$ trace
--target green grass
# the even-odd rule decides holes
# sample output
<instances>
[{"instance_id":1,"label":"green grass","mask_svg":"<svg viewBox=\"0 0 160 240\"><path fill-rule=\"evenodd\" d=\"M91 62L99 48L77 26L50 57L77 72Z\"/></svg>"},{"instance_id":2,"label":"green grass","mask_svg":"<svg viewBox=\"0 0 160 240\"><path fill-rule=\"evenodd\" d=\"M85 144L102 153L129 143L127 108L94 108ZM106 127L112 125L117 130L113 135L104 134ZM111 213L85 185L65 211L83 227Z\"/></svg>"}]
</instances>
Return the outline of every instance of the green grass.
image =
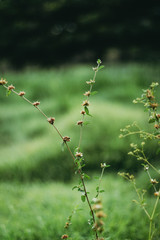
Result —
<instances>
[{"instance_id":1,"label":"green grass","mask_svg":"<svg viewBox=\"0 0 160 240\"><path fill-rule=\"evenodd\" d=\"M12 184L6 183L1 183L0 188L1 195L0 196L0 238L4 240L36 240L48 240L52 239L57 240L66 232L64 228L65 222L73 209L73 205L78 205L79 208L83 208L83 211L78 211L76 215L73 215L73 221L68 234L75 240L89 240L88 235L90 231L89 225L87 223L87 219L89 219L88 207L86 203L80 202L80 193L75 190L73 191L70 189L74 186L74 182L66 185L55 181L55 183L44 183L24 184L16 183ZM143 211L131 200L137 198L131 186L128 182L123 181L120 177L106 174L103 180L103 187L105 191L102 196L104 209L107 215L105 219L105 231L104 233L105 239L116 240L142 240L147 239L148 229L148 223ZM90 198L94 197L95 187L95 180L87 183L90 193ZM154 197L148 197L150 211L151 209L151 203L155 201ZM159 239L160 235L158 232L153 239Z\"/></svg>"},{"instance_id":2,"label":"green grass","mask_svg":"<svg viewBox=\"0 0 160 240\"><path fill-rule=\"evenodd\" d=\"M132 104L132 100L141 94L141 87L145 87L153 81L158 81L159 70L157 66L129 64L128 65L108 66L97 75L97 81L94 89L98 90L98 94L91 98L91 113L94 117L86 119L90 121L90 125L86 126L84 130L84 136L82 146L88 164L86 166L88 170L94 170L100 165L101 161L105 161L111 164L113 169L137 169L137 163L127 156L129 141L135 141L135 138L130 138L123 140L118 139L119 129L136 120L145 129L147 121L141 107ZM5 180L15 180L25 181L37 179L46 180L59 178L65 180L70 179L73 174L73 165L67 152L61 152L61 141L54 130L47 123L36 109L34 109L27 103L13 94L9 97L5 97L5 90L1 88L0 91L0 122L1 126L0 131L0 179ZM74 66L69 68L65 68L44 70L29 69L19 72L10 71L3 76L7 78L9 83L13 83L16 87L17 91L24 90L28 98L32 101L38 100L42 103L40 106L48 116L52 116L56 117L56 125L61 131L63 135L68 135L72 138L70 144L73 151L78 142L79 128L75 125L80 116L81 104L83 100L83 94L87 89L85 81L90 79L94 75L89 66ZM155 150L155 145L149 143L147 150L151 157ZM57 167L59 171L61 174L57 174Z\"/></svg>"}]
</instances>

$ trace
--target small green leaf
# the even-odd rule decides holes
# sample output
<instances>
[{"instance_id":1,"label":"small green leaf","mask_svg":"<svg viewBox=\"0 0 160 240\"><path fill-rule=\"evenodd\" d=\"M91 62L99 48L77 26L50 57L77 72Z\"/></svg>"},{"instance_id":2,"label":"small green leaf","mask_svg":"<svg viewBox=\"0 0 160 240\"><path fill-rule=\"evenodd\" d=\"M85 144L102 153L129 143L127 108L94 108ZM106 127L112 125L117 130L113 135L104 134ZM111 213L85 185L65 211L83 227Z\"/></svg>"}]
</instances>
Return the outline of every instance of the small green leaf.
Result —
<instances>
[{"instance_id":1,"label":"small green leaf","mask_svg":"<svg viewBox=\"0 0 160 240\"><path fill-rule=\"evenodd\" d=\"M11 93L12 91L11 90L7 90L6 93L7 98Z\"/></svg>"},{"instance_id":2,"label":"small green leaf","mask_svg":"<svg viewBox=\"0 0 160 240\"><path fill-rule=\"evenodd\" d=\"M98 69L98 71L104 68L104 65L101 65Z\"/></svg>"},{"instance_id":3,"label":"small green leaf","mask_svg":"<svg viewBox=\"0 0 160 240\"><path fill-rule=\"evenodd\" d=\"M73 190L79 187L77 186L75 186L71 189Z\"/></svg>"},{"instance_id":4,"label":"small green leaf","mask_svg":"<svg viewBox=\"0 0 160 240\"><path fill-rule=\"evenodd\" d=\"M97 176L93 177L96 179L99 179L99 177Z\"/></svg>"},{"instance_id":5,"label":"small green leaf","mask_svg":"<svg viewBox=\"0 0 160 240\"><path fill-rule=\"evenodd\" d=\"M82 202L85 202L86 197L84 196L86 195L81 195L81 198Z\"/></svg>"},{"instance_id":6,"label":"small green leaf","mask_svg":"<svg viewBox=\"0 0 160 240\"><path fill-rule=\"evenodd\" d=\"M100 193L106 192L104 190L100 190Z\"/></svg>"},{"instance_id":7,"label":"small green leaf","mask_svg":"<svg viewBox=\"0 0 160 240\"><path fill-rule=\"evenodd\" d=\"M95 95L99 92L98 91L94 91L89 94L93 96Z\"/></svg>"},{"instance_id":8,"label":"small green leaf","mask_svg":"<svg viewBox=\"0 0 160 240\"><path fill-rule=\"evenodd\" d=\"M100 186L96 187L96 191L99 192L99 187Z\"/></svg>"},{"instance_id":9,"label":"small green leaf","mask_svg":"<svg viewBox=\"0 0 160 240\"><path fill-rule=\"evenodd\" d=\"M84 120L83 125L89 125L90 123L90 121L85 121Z\"/></svg>"},{"instance_id":10,"label":"small green leaf","mask_svg":"<svg viewBox=\"0 0 160 240\"><path fill-rule=\"evenodd\" d=\"M88 110L87 106L85 106L84 109L86 113L88 116L92 116L89 112L89 108Z\"/></svg>"},{"instance_id":11,"label":"small green leaf","mask_svg":"<svg viewBox=\"0 0 160 240\"><path fill-rule=\"evenodd\" d=\"M151 123L155 122L157 120L152 116L150 117L148 122Z\"/></svg>"},{"instance_id":12,"label":"small green leaf","mask_svg":"<svg viewBox=\"0 0 160 240\"><path fill-rule=\"evenodd\" d=\"M91 177L86 174L84 174L84 177L88 179L91 179L89 178Z\"/></svg>"}]
</instances>

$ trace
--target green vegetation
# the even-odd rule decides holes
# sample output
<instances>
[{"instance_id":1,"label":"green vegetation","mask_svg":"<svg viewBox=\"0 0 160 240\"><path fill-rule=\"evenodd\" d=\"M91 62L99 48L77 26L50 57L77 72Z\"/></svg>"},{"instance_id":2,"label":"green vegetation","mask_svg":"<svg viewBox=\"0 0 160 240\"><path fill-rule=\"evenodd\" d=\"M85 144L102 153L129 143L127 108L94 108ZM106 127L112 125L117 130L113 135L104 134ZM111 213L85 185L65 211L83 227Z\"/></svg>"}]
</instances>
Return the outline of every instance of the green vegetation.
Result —
<instances>
[{"instance_id":1,"label":"green vegetation","mask_svg":"<svg viewBox=\"0 0 160 240\"><path fill-rule=\"evenodd\" d=\"M4 240L29 240L49 240L51 239L58 240L65 231L64 227L65 221L70 214L73 208L73 205L79 205L78 207L84 209L78 212L73 218L72 225L69 232L74 240L87 240L88 232L90 228L86 223L86 219L89 219L89 216L86 203L82 203L79 199L79 194L76 190L71 190L74 184L64 184L56 182L54 183L49 183L15 184L2 183L0 186L1 197L0 195L0 238ZM143 210L137 208L135 203L132 202L132 199L137 199L137 197L129 183L123 181L117 176L108 175L103 180L103 187L105 191L102 196L103 200L103 204L107 217L105 220L105 233L106 239L115 240L142 240L147 239L148 232L146 228L147 219L143 215ZM88 182L88 186L91 190L92 194L94 194L95 184L95 179L93 184L92 180ZM148 197L150 204L156 200ZM158 232L154 239L158 240L160 236Z\"/></svg>"}]
</instances>

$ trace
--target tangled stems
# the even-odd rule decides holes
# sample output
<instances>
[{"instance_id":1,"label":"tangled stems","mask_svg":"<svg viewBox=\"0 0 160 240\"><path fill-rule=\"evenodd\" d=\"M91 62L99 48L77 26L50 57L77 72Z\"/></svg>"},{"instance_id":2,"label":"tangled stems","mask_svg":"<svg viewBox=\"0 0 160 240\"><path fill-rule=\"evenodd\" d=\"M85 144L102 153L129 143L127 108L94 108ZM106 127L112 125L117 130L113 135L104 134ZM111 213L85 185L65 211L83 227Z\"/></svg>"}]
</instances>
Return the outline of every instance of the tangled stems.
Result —
<instances>
[{"instance_id":1,"label":"tangled stems","mask_svg":"<svg viewBox=\"0 0 160 240\"><path fill-rule=\"evenodd\" d=\"M92 208L91 203L89 199L88 194L85 183L84 178L84 173L82 172L82 168L78 162L77 159L72 152L68 144L69 141L70 143L70 137L67 136L63 137L61 133L57 127L55 125L55 118L53 117L49 117L39 108L40 102L37 101L32 103L31 101L24 96L25 94L25 92L19 92L19 93L15 91L15 87L12 85L7 86L7 81L3 79L0 80L0 85L2 85L6 90L7 88L7 95L8 95L12 92L17 95L21 97L24 100L36 108L47 120L54 128L66 146L68 151L72 158L77 169L77 171L80 177L81 182L83 187L84 195L87 201L90 211L92 218L93 226L96 223L95 218L94 212ZM101 61L99 59L97 62L97 67L92 69L95 71L93 80L90 80L89 85L90 83L90 91L88 91L89 95L83 94L87 96L87 99L91 93L93 84L95 83L95 80L96 74L100 68ZM84 118L84 114L85 114L89 115L89 111L87 107L89 104L88 105L88 100L86 100L82 105L84 106L84 110L81 112L83 115L83 120L80 122L83 123ZM79 152L82 139L82 124L77 124L81 126L80 133L80 135L78 147L78 152ZM95 239L98 240L98 233L96 228L94 229L95 233ZM68 235L64 235L63 234L62 239L68 238ZM101 68L103 67L102 65Z\"/></svg>"}]
</instances>

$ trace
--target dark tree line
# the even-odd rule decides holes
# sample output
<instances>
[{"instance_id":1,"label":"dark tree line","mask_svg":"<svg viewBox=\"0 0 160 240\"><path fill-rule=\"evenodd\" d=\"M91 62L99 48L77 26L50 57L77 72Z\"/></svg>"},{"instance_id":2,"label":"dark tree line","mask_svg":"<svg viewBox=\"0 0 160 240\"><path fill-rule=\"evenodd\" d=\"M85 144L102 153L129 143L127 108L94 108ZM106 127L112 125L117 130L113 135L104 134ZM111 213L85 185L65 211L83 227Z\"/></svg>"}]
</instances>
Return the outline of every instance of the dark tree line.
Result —
<instances>
[{"instance_id":1,"label":"dark tree line","mask_svg":"<svg viewBox=\"0 0 160 240\"><path fill-rule=\"evenodd\" d=\"M18 65L22 65L28 63L36 63L44 65L49 65L61 62L86 60L90 60L101 56L103 58L109 48L117 48L121 53L121 59L143 59L148 60L157 59L160 52L160 0L151 1L147 0L85 0L0 0L0 60L6 59L13 64Z\"/></svg>"}]
</instances>

